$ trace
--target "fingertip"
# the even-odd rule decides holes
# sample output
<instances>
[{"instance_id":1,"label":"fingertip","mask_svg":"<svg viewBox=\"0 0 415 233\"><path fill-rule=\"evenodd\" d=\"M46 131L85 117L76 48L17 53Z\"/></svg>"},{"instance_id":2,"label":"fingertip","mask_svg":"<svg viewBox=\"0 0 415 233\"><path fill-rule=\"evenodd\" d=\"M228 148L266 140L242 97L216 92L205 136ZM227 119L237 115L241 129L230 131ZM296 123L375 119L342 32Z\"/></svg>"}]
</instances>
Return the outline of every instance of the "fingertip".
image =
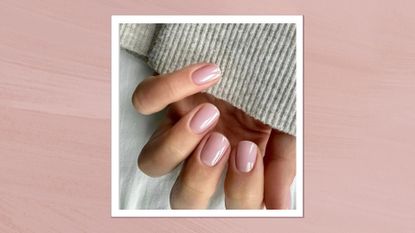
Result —
<instances>
[{"instance_id":1,"label":"fingertip","mask_svg":"<svg viewBox=\"0 0 415 233\"><path fill-rule=\"evenodd\" d=\"M146 102L146 97L145 99L143 88L144 90L146 81L143 81L137 86L133 93L131 101L136 111L144 115L149 115L153 113L153 111L148 108L150 107Z\"/></svg>"},{"instance_id":2,"label":"fingertip","mask_svg":"<svg viewBox=\"0 0 415 233\"><path fill-rule=\"evenodd\" d=\"M146 109L142 103L140 98L137 98L136 95L133 95L132 99L132 103L134 107L137 112L143 115L149 115L152 113Z\"/></svg>"}]
</instances>

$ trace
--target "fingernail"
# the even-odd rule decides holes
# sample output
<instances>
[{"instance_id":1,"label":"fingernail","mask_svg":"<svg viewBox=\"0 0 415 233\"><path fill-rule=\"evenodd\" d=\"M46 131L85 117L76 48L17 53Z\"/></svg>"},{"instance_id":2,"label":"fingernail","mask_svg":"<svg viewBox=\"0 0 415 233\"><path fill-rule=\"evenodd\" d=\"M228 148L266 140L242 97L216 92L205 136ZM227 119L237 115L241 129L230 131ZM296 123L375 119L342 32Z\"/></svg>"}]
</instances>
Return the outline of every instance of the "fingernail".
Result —
<instances>
[{"instance_id":1,"label":"fingernail","mask_svg":"<svg viewBox=\"0 0 415 233\"><path fill-rule=\"evenodd\" d=\"M219 78L219 77L221 73L220 69L217 65L211 64L207 64L209 65L206 65L193 72L192 77L193 82L198 85L202 85L215 79Z\"/></svg>"},{"instance_id":2,"label":"fingernail","mask_svg":"<svg viewBox=\"0 0 415 233\"><path fill-rule=\"evenodd\" d=\"M202 133L211 126L215 123L219 116L219 111L214 105L210 104L204 104L202 108L198 110L198 111L193 117L190 123L190 127L193 132L197 134L201 134Z\"/></svg>"},{"instance_id":3,"label":"fingernail","mask_svg":"<svg viewBox=\"0 0 415 233\"><path fill-rule=\"evenodd\" d=\"M244 172L250 172L254 166L256 160L257 152L257 147L255 143L248 141L242 141L238 143L238 144L236 156L236 166L239 171Z\"/></svg>"},{"instance_id":4,"label":"fingernail","mask_svg":"<svg viewBox=\"0 0 415 233\"><path fill-rule=\"evenodd\" d=\"M203 163L207 165L208 166L215 166L225 153L229 146L229 142L225 136L219 133L212 133L207 140L204 146L201 151L200 157Z\"/></svg>"}]
</instances>

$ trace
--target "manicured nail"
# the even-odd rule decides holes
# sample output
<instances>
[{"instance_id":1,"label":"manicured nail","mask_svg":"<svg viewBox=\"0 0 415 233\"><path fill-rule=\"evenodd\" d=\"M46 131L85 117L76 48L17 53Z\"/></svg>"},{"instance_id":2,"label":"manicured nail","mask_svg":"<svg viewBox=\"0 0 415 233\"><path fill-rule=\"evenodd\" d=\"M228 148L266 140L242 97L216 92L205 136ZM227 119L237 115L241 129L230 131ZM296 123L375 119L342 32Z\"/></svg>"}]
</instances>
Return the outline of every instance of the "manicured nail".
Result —
<instances>
[{"instance_id":1,"label":"manicured nail","mask_svg":"<svg viewBox=\"0 0 415 233\"><path fill-rule=\"evenodd\" d=\"M198 111L193 117L190 123L190 127L193 132L197 134L201 134L216 122L220 114L219 111L214 105L210 104L204 104L202 108L198 110Z\"/></svg>"},{"instance_id":2,"label":"manicured nail","mask_svg":"<svg viewBox=\"0 0 415 233\"><path fill-rule=\"evenodd\" d=\"M221 74L220 68L216 65L212 64L208 64L200 68L193 72L192 77L193 82L198 85L202 85L215 79L219 78Z\"/></svg>"},{"instance_id":3,"label":"manicured nail","mask_svg":"<svg viewBox=\"0 0 415 233\"><path fill-rule=\"evenodd\" d=\"M239 171L244 172L250 172L254 166L256 160L257 152L257 147L255 143L248 141L242 141L238 143L238 144L236 156L236 166Z\"/></svg>"},{"instance_id":4,"label":"manicured nail","mask_svg":"<svg viewBox=\"0 0 415 233\"><path fill-rule=\"evenodd\" d=\"M204 146L201 151L200 157L203 163L210 167L215 166L225 153L229 146L229 142L225 136L219 133L212 133L207 140Z\"/></svg>"}]
</instances>

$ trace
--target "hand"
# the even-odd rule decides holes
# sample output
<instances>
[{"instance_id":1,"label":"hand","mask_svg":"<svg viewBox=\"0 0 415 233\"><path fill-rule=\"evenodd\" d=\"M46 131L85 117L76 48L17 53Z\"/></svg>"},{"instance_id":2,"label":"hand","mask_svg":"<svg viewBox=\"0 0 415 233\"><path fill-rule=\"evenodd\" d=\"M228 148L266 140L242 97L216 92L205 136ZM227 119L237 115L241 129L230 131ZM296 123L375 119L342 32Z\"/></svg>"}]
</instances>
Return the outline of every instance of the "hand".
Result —
<instances>
[{"instance_id":1,"label":"hand","mask_svg":"<svg viewBox=\"0 0 415 233\"><path fill-rule=\"evenodd\" d=\"M290 205L290 186L295 175L295 137L278 131L254 119L235 107L202 91L216 84L220 79L220 70L216 65L203 63L189 66L173 73L148 78L138 85L133 95L132 101L137 111L143 114L151 114L168 107L167 116L142 150L138 158L138 167L146 174L153 177L161 176L171 171L184 160L185 164L171 191L170 202L172 209L202 209L207 208L210 200L216 189L222 172L228 166L225 183L225 199L226 207L230 209L259 209L265 206L269 209L288 209Z\"/></svg>"}]
</instances>

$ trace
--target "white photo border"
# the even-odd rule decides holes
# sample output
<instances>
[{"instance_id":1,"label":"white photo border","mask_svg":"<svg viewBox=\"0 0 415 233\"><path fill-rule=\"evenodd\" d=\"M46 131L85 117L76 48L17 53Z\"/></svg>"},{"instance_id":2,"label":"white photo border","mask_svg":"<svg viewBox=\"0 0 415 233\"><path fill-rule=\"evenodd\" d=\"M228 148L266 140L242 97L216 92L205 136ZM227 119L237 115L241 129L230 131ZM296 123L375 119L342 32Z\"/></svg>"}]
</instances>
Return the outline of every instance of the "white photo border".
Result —
<instances>
[{"instance_id":1,"label":"white photo border","mask_svg":"<svg viewBox=\"0 0 415 233\"><path fill-rule=\"evenodd\" d=\"M303 128L303 39L303 15L281 15L277 16L271 15L176 15L154 15L142 16L120 15L113 15L111 19L111 82L111 171L111 213L112 217L303 217L303 184L304 154L303 145L304 141ZM119 25L122 23L156 23L160 24L165 23L296 23L296 102L297 107L296 124L296 185L296 209L292 210L149 210L145 209L129 210L124 210L119 208L119 56L120 52L119 33Z\"/></svg>"}]
</instances>

